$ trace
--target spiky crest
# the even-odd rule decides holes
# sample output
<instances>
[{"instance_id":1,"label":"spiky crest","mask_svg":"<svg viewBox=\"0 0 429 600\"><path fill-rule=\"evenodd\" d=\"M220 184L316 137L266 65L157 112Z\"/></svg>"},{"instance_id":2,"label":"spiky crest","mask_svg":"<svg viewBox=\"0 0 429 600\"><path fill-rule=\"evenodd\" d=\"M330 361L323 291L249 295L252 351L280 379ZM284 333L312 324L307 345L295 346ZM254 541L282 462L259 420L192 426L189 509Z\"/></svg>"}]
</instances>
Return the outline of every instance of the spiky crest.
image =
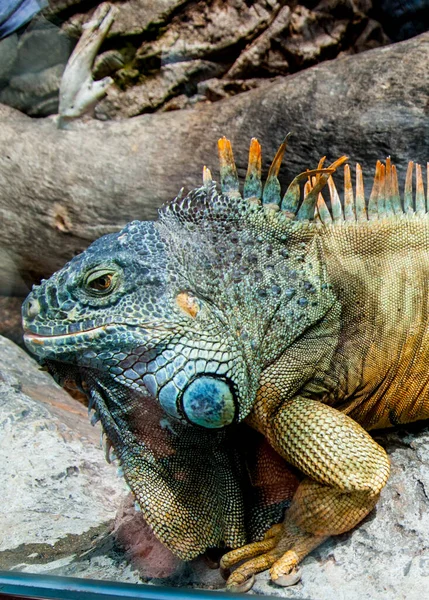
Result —
<instances>
[{"instance_id":1,"label":"spiky crest","mask_svg":"<svg viewBox=\"0 0 429 600\"><path fill-rule=\"evenodd\" d=\"M336 169L348 159L345 155L324 169L322 160L316 169L305 171L294 178L282 198L278 175L289 137L289 133L280 146L269 169L266 181L262 182L261 171L262 163L260 143L254 138L251 140L247 172L244 184L243 194L240 193L240 184L230 141L224 137L218 141L220 172L220 188L222 195L218 194L210 170L204 165L203 172L203 187L194 190L184 197L182 190L174 200L160 209L161 218L173 216L181 222L201 223L205 220L215 221L219 220L234 221L252 205L259 205L270 211L280 211L291 220L312 221L315 217L315 212L318 195ZM300 186L307 178L315 176L314 183L302 199Z\"/></svg>"},{"instance_id":2,"label":"spiky crest","mask_svg":"<svg viewBox=\"0 0 429 600\"><path fill-rule=\"evenodd\" d=\"M369 198L365 199L363 175L361 166L356 163L355 187L353 188L351 170L348 164L344 164L344 196L341 200L331 174L347 161L347 156L342 156L327 167L323 166L326 156L320 160L317 168L303 172L295 177L282 197L278 175L289 137L289 133L280 146L269 169L266 181L262 181L262 165L261 144L253 137L250 143L248 165L242 193L230 141L223 136L218 142L220 169L220 187L222 198L217 194L216 185L208 168L203 168L203 186L185 197L180 194L175 200L161 209L161 214L180 215L180 220L196 222L205 219L235 221L250 205L259 205L270 211L278 211L290 221L315 221L326 225L347 222L357 222L380 219L399 214L425 214L428 202L425 192L421 165L415 164L415 193L413 189L413 179L414 163L409 161L402 201L399 191L397 171L389 156L384 163L377 161L371 194ZM327 184L329 205L325 201L322 191ZM429 198L429 162L427 176L427 189ZM300 187L303 182L303 194Z\"/></svg>"},{"instance_id":3,"label":"spiky crest","mask_svg":"<svg viewBox=\"0 0 429 600\"><path fill-rule=\"evenodd\" d=\"M421 165L415 164L415 194L413 190L413 180L414 162L408 163L404 192L402 202L399 190L397 171L389 156L384 164L377 160L371 194L366 205L364 190L364 185L361 166L356 163L356 181L355 190L353 190L350 166L344 165L344 199L342 203L332 177L328 179L329 198L331 209L328 209L321 194L316 206L317 219L325 224L340 223L348 221L355 222L369 221L392 217L396 215L422 215L427 213L427 197L425 193ZM427 189L429 193L429 162L427 166L428 180ZM315 186L313 180L311 185Z\"/></svg>"}]
</instances>

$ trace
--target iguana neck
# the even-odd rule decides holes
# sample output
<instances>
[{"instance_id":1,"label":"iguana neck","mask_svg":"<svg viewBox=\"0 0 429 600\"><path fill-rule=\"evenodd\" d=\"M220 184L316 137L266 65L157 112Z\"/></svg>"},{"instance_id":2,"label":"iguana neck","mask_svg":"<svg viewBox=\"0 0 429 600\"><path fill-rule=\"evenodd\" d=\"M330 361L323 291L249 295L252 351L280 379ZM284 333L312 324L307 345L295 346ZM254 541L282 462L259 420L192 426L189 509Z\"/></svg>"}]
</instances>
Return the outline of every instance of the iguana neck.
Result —
<instances>
[{"instance_id":1,"label":"iguana neck","mask_svg":"<svg viewBox=\"0 0 429 600\"><path fill-rule=\"evenodd\" d=\"M333 226L319 229L317 233L327 271L327 279L337 300L320 320L312 325L271 364L263 370L253 409L247 420L249 424L264 433L272 416L284 400L299 395L309 397L331 405L350 415L367 429L380 428L429 417L429 338L429 221L413 217Z\"/></svg>"}]
</instances>

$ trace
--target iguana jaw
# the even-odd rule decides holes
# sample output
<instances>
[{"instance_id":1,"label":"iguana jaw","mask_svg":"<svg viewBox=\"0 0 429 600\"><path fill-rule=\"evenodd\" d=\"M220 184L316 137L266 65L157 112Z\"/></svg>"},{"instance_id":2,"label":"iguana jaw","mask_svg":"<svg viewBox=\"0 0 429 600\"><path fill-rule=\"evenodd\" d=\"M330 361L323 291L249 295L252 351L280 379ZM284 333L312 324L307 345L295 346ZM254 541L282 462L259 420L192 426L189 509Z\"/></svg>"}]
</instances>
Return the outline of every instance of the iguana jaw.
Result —
<instances>
[{"instance_id":1,"label":"iguana jaw","mask_svg":"<svg viewBox=\"0 0 429 600\"><path fill-rule=\"evenodd\" d=\"M169 416L184 423L190 423L209 428L220 428L238 420L241 396L248 393L246 369L239 347L217 335L202 335L197 326L187 331L189 337L185 340L179 327L173 324L156 322L137 326L115 319L97 327L85 328L86 323L81 323L81 331L64 333L64 328L53 330L52 336L39 332L36 326L27 326L25 340L28 347L42 364L59 363L83 369L90 369L97 373L99 378L109 377L123 387L156 399Z\"/></svg>"},{"instance_id":2,"label":"iguana jaw","mask_svg":"<svg viewBox=\"0 0 429 600\"><path fill-rule=\"evenodd\" d=\"M96 343L98 349L104 345L108 344L112 337L118 335L118 325L108 324L107 324L75 332L46 334L39 333L30 329L25 329L24 340L28 348L38 359L43 361L47 359L63 360L69 363L76 363L77 351L85 357L85 352L90 352ZM127 335L127 326L120 326L123 336ZM87 362L84 358L83 363Z\"/></svg>"}]
</instances>

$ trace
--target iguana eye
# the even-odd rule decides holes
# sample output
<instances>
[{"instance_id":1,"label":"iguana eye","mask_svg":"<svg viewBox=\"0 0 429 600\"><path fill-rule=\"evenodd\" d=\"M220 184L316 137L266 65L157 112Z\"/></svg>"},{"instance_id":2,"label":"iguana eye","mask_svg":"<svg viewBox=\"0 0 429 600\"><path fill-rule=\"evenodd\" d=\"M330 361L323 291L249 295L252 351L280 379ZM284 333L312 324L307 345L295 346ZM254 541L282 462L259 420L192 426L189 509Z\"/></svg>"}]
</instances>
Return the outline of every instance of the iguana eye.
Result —
<instances>
[{"instance_id":1,"label":"iguana eye","mask_svg":"<svg viewBox=\"0 0 429 600\"><path fill-rule=\"evenodd\" d=\"M116 288L117 278L117 274L111 271L105 270L96 270L89 274L86 278L84 283L85 287L90 293L94 293L98 295L102 295L110 293Z\"/></svg>"}]
</instances>

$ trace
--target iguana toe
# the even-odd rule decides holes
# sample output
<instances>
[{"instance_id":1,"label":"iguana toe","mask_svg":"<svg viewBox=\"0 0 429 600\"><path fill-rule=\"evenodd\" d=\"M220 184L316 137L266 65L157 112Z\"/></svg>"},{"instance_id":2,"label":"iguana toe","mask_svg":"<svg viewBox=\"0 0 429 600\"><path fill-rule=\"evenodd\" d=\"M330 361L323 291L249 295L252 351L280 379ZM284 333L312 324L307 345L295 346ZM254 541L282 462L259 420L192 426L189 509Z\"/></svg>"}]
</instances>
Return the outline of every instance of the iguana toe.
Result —
<instances>
[{"instance_id":1,"label":"iguana toe","mask_svg":"<svg viewBox=\"0 0 429 600\"><path fill-rule=\"evenodd\" d=\"M302 573L302 569L298 567L299 559L297 553L292 550L287 551L282 556L282 551L278 548L268 552L255 556L238 567L234 571L228 578L227 583L228 590L236 592L246 592L253 586L255 574L270 568L270 577L275 584L284 587L292 586L300 581ZM250 545L253 551L256 544L250 544L242 548L247 550Z\"/></svg>"},{"instance_id":2,"label":"iguana toe","mask_svg":"<svg viewBox=\"0 0 429 600\"><path fill-rule=\"evenodd\" d=\"M278 536L274 537L265 537L262 541L251 543L231 551L227 553L221 558L220 565L223 570L228 569L231 567L244 560L255 558L276 547Z\"/></svg>"},{"instance_id":3,"label":"iguana toe","mask_svg":"<svg viewBox=\"0 0 429 600\"><path fill-rule=\"evenodd\" d=\"M289 550L278 560L273 565L270 570L270 577L275 584L279 586L286 587L294 585L300 581L302 574L302 569L298 567L299 559L298 555L293 550Z\"/></svg>"},{"instance_id":4,"label":"iguana toe","mask_svg":"<svg viewBox=\"0 0 429 600\"><path fill-rule=\"evenodd\" d=\"M278 578L272 580L275 584L282 587L286 587L293 586L301 580L302 574L302 568L292 570L289 574L280 575Z\"/></svg>"}]
</instances>

